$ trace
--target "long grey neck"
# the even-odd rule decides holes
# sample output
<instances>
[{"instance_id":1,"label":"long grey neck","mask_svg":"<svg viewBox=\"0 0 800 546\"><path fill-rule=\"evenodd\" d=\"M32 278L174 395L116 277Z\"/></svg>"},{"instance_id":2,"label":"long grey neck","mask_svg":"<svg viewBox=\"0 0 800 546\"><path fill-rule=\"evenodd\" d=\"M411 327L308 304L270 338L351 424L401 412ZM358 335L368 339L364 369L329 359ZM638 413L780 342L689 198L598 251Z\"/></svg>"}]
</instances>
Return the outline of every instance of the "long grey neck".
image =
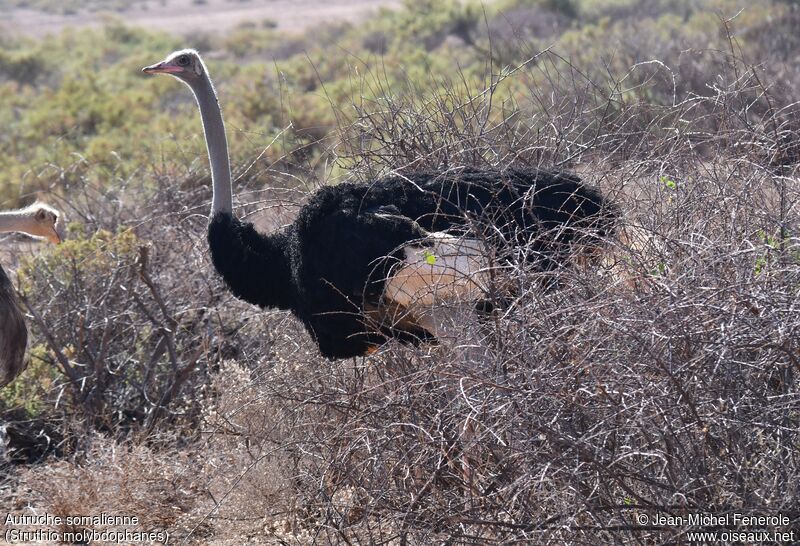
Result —
<instances>
[{"instance_id":1,"label":"long grey neck","mask_svg":"<svg viewBox=\"0 0 800 546\"><path fill-rule=\"evenodd\" d=\"M232 214L232 185L227 142L222 114L214 88L210 80L206 75L196 82L192 82L190 86L196 98L201 115L212 173L212 186L213 192L211 212L211 217L220 212Z\"/></svg>"},{"instance_id":2,"label":"long grey neck","mask_svg":"<svg viewBox=\"0 0 800 546\"><path fill-rule=\"evenodd\" d=\"M0 213L0 232L19 232L32 233L35 222L29 214L18 211L12 211Z\"/></svg>"}]
</instances>

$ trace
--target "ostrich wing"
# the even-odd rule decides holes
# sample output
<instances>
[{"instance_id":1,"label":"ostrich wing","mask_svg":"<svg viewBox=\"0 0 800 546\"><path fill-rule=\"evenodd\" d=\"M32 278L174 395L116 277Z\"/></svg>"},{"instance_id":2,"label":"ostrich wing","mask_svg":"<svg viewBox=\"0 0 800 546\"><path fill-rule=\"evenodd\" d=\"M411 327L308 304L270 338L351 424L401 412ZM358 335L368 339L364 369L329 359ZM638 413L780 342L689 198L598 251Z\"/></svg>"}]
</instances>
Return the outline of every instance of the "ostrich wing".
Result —
<instances>
[{"instance_id":1,"label":"ostrich wing","mask_svg":"<svg viewBox=\"0 0 800 546\"><path fill-rule=\"evenodd\" d=\"M364 354L372 346L381 344L389 335L413 342L425 334L419 328L409 324L387 324L374 313L383 306L382 296L385 284L391 273L404 259L404 246L427 235L412 219L398 215L358 211L346 208L307 218L299 223L297 234L296 285L300 297L295 312L313 333L323 354L330 357L344 357Z\"/></svg>"},{"instance_id":2,"label":"ostrich wing","mask_svg":"<svg viewBox=\"0 0 800 546\"><path fill-rule=\"evenodd\" d=\"M415 341L429 336L432 332L420 319L426 315L425 308L438 302L462 299L475 300L483 291L480 274L487 269L485 247L478 241L440 233L427 233L413 220L405 216L380 212L357 213L349 210L338 210L307 224L298 234L302 264L297 286L302 288L303 307L298 313L315 336L324 355L339 357L365 353L373 345L378 345L389 336Z\"/></svg>"}]
</instances>

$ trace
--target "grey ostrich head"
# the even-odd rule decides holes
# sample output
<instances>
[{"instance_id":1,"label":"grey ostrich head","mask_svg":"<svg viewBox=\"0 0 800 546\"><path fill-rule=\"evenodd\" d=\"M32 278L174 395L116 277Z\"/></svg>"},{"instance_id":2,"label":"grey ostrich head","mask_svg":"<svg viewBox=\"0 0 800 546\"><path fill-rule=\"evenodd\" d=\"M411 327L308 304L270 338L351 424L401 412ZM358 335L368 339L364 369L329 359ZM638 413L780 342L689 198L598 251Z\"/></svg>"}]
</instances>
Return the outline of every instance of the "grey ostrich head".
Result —
<instances>
[{"instance_id":1,"label":"grey ostrich head","mask_svg":"<svg viewBox=\"0 0 800 546\"><path fill-rule=\"evenodd\" d=\"M42 203L37 202L19 212L29 219L25 231L30 235L48 240L51 243L58 244L63 240L65 228L63 215L59 213L56 209Z\"/></svg>"},{"instance_id":2,"label":"grey ostrich head","mask_svg":"<svg viewBox=\"0 0 800 546\"><path fill-rule=\"evenodd\" d=\"M168 74L177 78L192 87L208 75L205 65L196 50L190 49L185 49L171 53L167 58L160 62L143 68L142 71L147 74Z\"/></svg>"}]
</instances>

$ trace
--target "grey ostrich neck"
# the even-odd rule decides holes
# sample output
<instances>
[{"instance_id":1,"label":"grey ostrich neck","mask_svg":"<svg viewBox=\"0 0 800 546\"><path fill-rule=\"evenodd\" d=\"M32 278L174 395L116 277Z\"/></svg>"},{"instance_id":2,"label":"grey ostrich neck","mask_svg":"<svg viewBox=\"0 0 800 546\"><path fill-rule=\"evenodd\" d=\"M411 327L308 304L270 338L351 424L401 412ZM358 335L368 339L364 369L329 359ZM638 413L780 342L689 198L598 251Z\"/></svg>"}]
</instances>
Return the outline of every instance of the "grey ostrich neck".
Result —
<instances>
[{"instance_id":1,"label":"grey ostrich neck","mask_svg":"<svg viewBox=\"0 0 800 546\"><path fill-rule=\"evenodd\" d=\"M208 76L204 74L199 80L188 83L196 98L201 115L212 173L212 186L213 192L211 212L211 218L218 213L232 214L232 192L231 173L229 161L228 148L223 119L217 96L212 83Z\"/></svg>"},{"instance_id":2,"label":"grey ostrich neck","mask_svg":"<svg viewBox=\"0 0 800 546\"><path fill-rule=\"evenodd\" d=\"M27 214L17 211L0 213L0 233L5 232L20 232L31 233L33 228L34 220Z\"/></svg>"}]
</instances>

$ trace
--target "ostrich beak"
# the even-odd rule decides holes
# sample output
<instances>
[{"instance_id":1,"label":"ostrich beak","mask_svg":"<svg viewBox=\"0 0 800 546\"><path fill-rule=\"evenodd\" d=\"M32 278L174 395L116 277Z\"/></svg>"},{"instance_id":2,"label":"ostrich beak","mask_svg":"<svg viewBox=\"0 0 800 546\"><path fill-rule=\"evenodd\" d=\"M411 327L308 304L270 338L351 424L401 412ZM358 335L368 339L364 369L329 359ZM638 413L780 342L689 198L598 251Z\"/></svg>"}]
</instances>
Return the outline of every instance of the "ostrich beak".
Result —
<instances>
[{"instance_id":1,"label":"ostrich beak","mask_svg":"<svg viewBox=\"0 0 800 546\"><path fill-rule=\"evenodd\" d=\"M56 224L53 226L52 233L47 237L50 242L54 244L60 244L64 240L66 232L66 227L63 214L60 214L57 219Z\"/></svg>"},{"instance_id":2,"label":"ostrich beak","mask_svg":"<svg viewBox=\"0 0 800 546\"><path fill-rule=\"evenodd\" d=\"M54 229L47 233L44 238L49 242L57 245L61 243L63 239L61 234L60 234Z\"/></svg>"},{"instance_id":3,"label":"ostrich beak","mask_svg":"<svg viewBox=\"0 0 800 546\"><path fill-rule=\"evenodd\" d=\"M184 70L177 66L167 64L167 63L163 61L152 65L142 68L142 72L149 74L155 74L164 73L169 74L182 72Z\"/></svg>"}]
</instances>

